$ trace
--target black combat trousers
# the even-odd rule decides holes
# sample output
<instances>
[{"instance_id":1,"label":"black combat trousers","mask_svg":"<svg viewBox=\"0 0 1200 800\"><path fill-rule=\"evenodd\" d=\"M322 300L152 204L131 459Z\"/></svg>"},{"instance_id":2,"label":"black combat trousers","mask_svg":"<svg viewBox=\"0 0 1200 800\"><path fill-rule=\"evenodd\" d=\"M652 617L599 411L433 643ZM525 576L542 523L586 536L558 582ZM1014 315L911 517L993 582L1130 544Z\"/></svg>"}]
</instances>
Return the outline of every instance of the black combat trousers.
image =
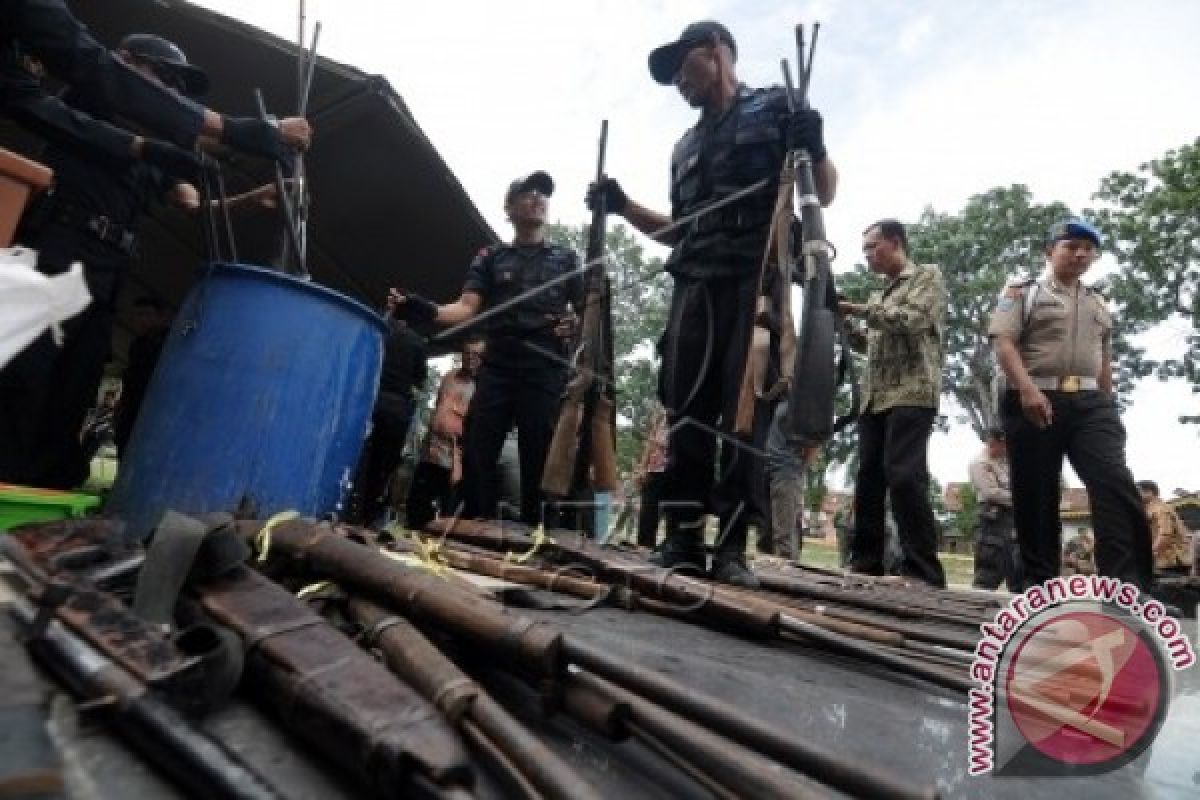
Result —
<instances>
[{"instance_id":1,"label":"black combat trousers","mask_svg":"<svg viewBox=\"0 0 1200 800\"><path fill-rule=\"evenodd\" d=\"M89 470L79 438L88 410L95 405L106 362L110 356L113 318L112 303L129 257L86 232L48 224L34 233L19 233L19 241L39 251L38 270L50 275L65 272L72 262L82 261L93 302L81 313L62 323L63 343L60 348L47 331L0 370L0 481L61 489L75 489L87 479Z\"/></svg>"},{"instance_id":2,"label":"black combat trousers","mask_svg":"<svg viewBox=\"0 0 1200 800\"><path fill-rule=\"evenodd\" d=\"M979 509L980 530L975 544L973 588L995 590L1003 581L1011 592L1021 591L1022 583L1019 549L1014 537L1012 508L982 503Z\"/></svg>"},{"instance_id":3,"label":"black combat trousers","mask_svg":"<svg viewBox=\"0 0 1200 800\"><path fill-rule=\"evenodd\" d=\"M861 573L883 575L886 539L885 501L889 494L903 556L898 574L918 579L936 587L946 587L944 572L937 555L937 526L929 496L930 480L927 465L927 448L936 411L932 408L901 406L879 412L862 414L858 420L859 444L859 464L855 488L855 531L851 545L850 568Z\"/></svg>"},{"instance_id":4,"label":"black combat trousers","mask_svg":"<svg viewBox=\"0 0 1200 800\"><path fill-rule=\"evenodd\" d=\"M1027 588L1058 576L1061 570L1060 479L1064 454L1087 489L1095 536L1095 557L1098 574L1116 577L1148 591L1153 581L1153 560L1149 524L1136 487L1125 460L1125 431L1112 398L1101 391L1066 392L1046 391L1053 408L1053 425L1039 430L1022 412L1018 392L1006 392L1001 406L1008 444L1015 523Z\"/></svg>"},{"instance_id":5,"label":"black combat trousers","mask_svg":"<svg viewBox=\"0 0 1200 800\"><path fill-rule=\"evenodd\" d=\"M648 472L645 477L640 493L638 516L637 543L640 547L652 548L656 546L661 516L661 503L664 484L664 472Z\"/></svg>"},{"instance_id":6,"label":"black combat trousers","mask_svg":"<svg viewBox=\"0 0 1200 800\"><path fill-rule=\"evenodd\" d=\"M405 503L405 518L407 527L412 530L421 530L435 518L434 502L438 503L438 511L445 515L453 514L455 510L454 493L451 485L452 469L427 461L421 461L415 469L408 496Z\"/></svg>"},{"instance_id":7,"label":"black combat trousers","mask_svg":"<svg viewBox=\"0 0 1200 800\"><path fill-rule=\"evenodd\" d=\"M372 431L364 446L364 451L360 462L361 502L360 523L367 525L374 524L390 504L390 486L393 475L401 462L414 409L413 399L407 396L390 392L380 392L372 415Z\"/></svg>"},{"instance_id":8,"label":"black combat trousers","mask_svg":"<svg viewBox=\"0 0 1200 800\"><path fill-rule=\"evenodd\" d=\"M749 517L764 512L764 446L770 419L769 408L759 402L752 436L737 436L732 433L758 293L758 275L702 280L676 275L660 375L660 397L669 415L668 458L661 501L669 537L702 536L704 513L711 512L719 518L718 556L734 557L744 554Z\"/></svg>"},{"instance_id":9,"label":"black combat trousers","mask_svg":"<svg viewBox=\"0 0 1200 800\"><path fill-rule=\"evenodd\" d=\"M498 519L496 480L497 464L507 434L515 422L518 434L521 496L521 522L537 526L543 519L544 495L541 490L542 473L556 423L566 376L566 369L543 358L534 358L523 367L485 362L480 371L466 420L463 448L463 490L464 516L468 518Z\"/></svg>"}]
</instances>

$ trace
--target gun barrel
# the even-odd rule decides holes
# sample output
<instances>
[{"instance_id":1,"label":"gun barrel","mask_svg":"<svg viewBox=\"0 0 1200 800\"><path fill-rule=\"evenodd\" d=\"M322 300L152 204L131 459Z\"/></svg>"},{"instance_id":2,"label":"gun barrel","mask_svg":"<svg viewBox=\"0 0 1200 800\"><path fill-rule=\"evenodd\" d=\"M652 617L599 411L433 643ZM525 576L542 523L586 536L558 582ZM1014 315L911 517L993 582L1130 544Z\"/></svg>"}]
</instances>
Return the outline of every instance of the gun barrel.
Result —
<instances>
[{"instance_id":1,"label":"gun barrel","mask_svg":"<svg viewBox=\"0 0 1200 800\"><path fill-rule=\"evenodd\" d=\"M28 644L32 652L75 693L87 700L113 697L108 718L116 731L174 781L178 787L195 797L226 797L241 800L277 800L280 796L266 781L215 740L198 730L181 714L148 689L130 674L56 620L50 620L39 632L33 630L37 613L31 603L21 597L15 597L10 612L19 624L33 635Z\"/></svg>"}]
</instances>

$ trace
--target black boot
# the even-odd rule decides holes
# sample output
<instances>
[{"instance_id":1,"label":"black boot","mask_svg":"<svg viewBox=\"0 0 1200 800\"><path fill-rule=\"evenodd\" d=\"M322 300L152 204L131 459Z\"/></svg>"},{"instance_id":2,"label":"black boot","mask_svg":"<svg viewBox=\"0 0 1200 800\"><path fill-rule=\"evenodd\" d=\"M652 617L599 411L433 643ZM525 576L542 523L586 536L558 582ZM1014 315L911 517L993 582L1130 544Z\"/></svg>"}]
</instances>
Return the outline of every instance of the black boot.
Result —
<instances>
[{"instance_id":1,"label":"black boot","mask_svg":"<svg viewBox=\"0 0 1200 800\"><path fill-rule=\"evenodd\" d=\"M718 543L717 550L710 575L712 580L741 588L756 589L760 587L760 582L747 565L745 558L746 537L747 533L745 523L739 525L735 524L731 529L727 530Z\"/></svg>"},{"instance_id":2,"label":"black boot","mask_svg":"<svg viewBox=\"0 0 1200 800\"><path fill-rule=\"evenodd\" d=\"M668 520L667 531L659 550L649 558L649 562L656 566L669 569L688 566L700 573L705 572L707 559L704 547L702 534L703 528L703 519L691 523Z\"/></svg>"}]
</instances>

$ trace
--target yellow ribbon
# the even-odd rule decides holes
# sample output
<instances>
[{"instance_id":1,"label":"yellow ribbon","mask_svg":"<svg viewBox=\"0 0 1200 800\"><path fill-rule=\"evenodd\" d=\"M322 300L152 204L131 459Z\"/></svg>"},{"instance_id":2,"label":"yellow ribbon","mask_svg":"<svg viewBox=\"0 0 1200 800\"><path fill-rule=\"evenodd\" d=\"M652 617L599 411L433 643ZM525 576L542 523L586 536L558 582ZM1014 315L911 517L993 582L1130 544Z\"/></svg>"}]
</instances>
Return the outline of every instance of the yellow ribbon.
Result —
<instances>
[{"instance_id":1,"label":"yellow ribbon","mask_svg":"<svg viewBox=\"0 0 1200 800\"><path fill-rule=\"evenodd\" d=\"M337 587L332 581L319 581L319 582L311 584L300 589L296 594L297 599L303 599L316 594L324 590Z\"/></svg>"},{"instance_id":2,"label":"yellow ribbon","mask_svg":"<svg viewBox=\"0 0 1200 800\"><path fill-rule=\"evenodd\" d=\"M295 510L286 510L278 513L269 518L256 536L254 542L254 549L257 554L256 562L260 564L267 563L271 540L271 532L277 525L300 518L300 513Z\"/></svg>"},{"instance_id":3,"label":"yellow ribbon","mask_svg":"<svg viewBox=\"0 0 1200 800\"><path fill-rule=\"evenodd\" d=\"M526 552L521 554L517 554L510 551L505 553L505 560L515 563L520 564L524 563L534 556L545 544L556 544L553 538L545 534L544 526L540 525L535 530L533 534L533 541L530 549Z\"/></svg>"},{"instance_id":4,"label":"yellow ribbon","mask_svg":"<svg viewBox=\"0 0 1200 800\"><path fill-rule=\"evenodd\" d=\"M418 561L416 565L440 577L445 576L448 565L441 553L441 542L435 539L423 537L418 533L395 523L387 528L388 532L410 540L414 543L416 550L414 554ZM394 558L402 555L386 551L382 552Z\"/></svg>"}]
</instances>

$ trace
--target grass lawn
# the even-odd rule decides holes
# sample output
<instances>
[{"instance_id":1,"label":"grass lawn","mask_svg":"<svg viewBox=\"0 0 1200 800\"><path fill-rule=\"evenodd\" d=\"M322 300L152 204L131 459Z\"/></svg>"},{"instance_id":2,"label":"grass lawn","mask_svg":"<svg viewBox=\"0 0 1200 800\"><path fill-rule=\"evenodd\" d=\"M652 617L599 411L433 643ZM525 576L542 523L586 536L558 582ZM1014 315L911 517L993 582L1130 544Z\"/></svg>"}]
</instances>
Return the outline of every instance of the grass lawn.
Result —
<instances>
[{"instance_id":1,"label":"grass lawn","mask_svg":"<svg viewBox=\"0 0 1200 800\"><path fill-rule=\"evenodd\" d=\"M954 553L940 553L939 557L945 571L948 584L971 586L973 575L973 558L969 555ZM836 569L839 565L837 547L818 540L806 539L803 545L801 563L817 567Z\"/></svg>"}]
</instances>

